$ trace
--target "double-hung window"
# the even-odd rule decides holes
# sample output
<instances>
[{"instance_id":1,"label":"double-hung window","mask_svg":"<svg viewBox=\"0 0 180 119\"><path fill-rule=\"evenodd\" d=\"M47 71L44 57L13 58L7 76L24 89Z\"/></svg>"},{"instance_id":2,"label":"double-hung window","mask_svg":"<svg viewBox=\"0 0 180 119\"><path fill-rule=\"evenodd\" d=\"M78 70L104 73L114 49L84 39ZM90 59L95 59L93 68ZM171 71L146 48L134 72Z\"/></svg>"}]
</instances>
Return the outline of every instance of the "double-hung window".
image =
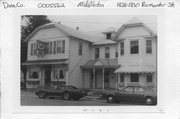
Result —
<instances>
[{"instance_id":1,"label":"double-hung window","mask_svg":"<svg viewBox=\"0 0 180 119\"><path fill-rule=\"evenodd\" d=\"M152 40L146 40L146 52L147 54L151 54L152 52Z\"/></svg>"},{"instance_id":2,"label":"double-hung window","mask_svg":"<svg viewBox=\"0 0 180 119\"><path fill-rule=\"evenodd\" d=\"M57 42L57 53L61 53L61 40L60 40L58 41Z\"/></svg>"},{"instance_id":3,"label":"double-hung window","mask_svg":"<svg viewBox=\"0 0 180 119\"><path fill-rule=\"evenodd\" d=\"M105 47L105 58L109 58L110 56L108 55L110 55L109 51L109 47Z\"/></svg>"},{"instance_id":4,"label":"double-hung window","mask_svg":"<svg viewBox=\"0 0 180 119\"><path fill-rule=\"evenodd\" d=\"M36 68L30 68L29 71L29 78L35 79L39 78L39 70Z\"/></svg>"},{"instance_id":5,"label":"double-hung window","mask_svg":"<svg viewBox=\"0 0 180 119\"><path fill-rule=\"evenodd\" d=\"M99 48L95 48L95 59L99 58Z\"/></svg>"},{"instance_id":6,"label":"double-hung window","mask_svg":"<svg viewBox=\"0 0 180 119\"><path fill-rule=\"evenodd\" d=\"M121 42L120 45L120 55L124 55L124 42Z\"/></svg>"},{"instance_id":7,"label":"double-hung window","mask_svg":"<svg viewBox=\"0 0 180 119\"><path fill-rule=\"evenodd\" d=\"M138 40L132 40L134 41L130 41L130 53L133 54L138 54L139 52L139 45Z\"/></svg>"},{"instance_id":8,"label":"double-hung window","mask_svg":"<svg viewBox=\"0 0 180 119\"><path fill-rule=\"evenodd\" d=\"M79 43L79 55L83 56L82 55L82 43Z\"/></svg>"},{"instance_id":9,"label":"double-hung window","mask_svg":"<svg viewBox=\"0 0 180 119\"><path fill-rule=\"evenodd\" d=\"M152 74L147 74L147 75L146 79L148 83L149 83L153 82L153 78Z\"/></svg>"},{"instance_id":10,"label":"double-hung window","mask_svg":"<svg viewBox=\"0 0 180 119\"><path fill-rule=\"evenodd\" d=\"M120 82L124 82L124 74L122 74L124 73L120 74Z\"/></svg>"},{"instance_id":11,"label":"double-hung window","mask_svg":"<svg viewBox=\"0 0 180 119\"><path fill-rule=\"evenodd\" d=\"M130 78L131 76L131 82L139 82L139 74L137 73L131 73Z\"/></svg>"},{"instance_id":12,"label":"double-hung window","mask_svg":"<svg viewBox=\"0 0 180 119\"><path fill-rule=\"evenodd\" d=\"M49 53L52 54L52 42L50 42L50 44Z\"/></svg>"},{"instance_id":13,"label":"double-hung window","mask_svg":"<svg viewBox=\"0 0 180 119\"><path fill-rule=\"evenodd\" d=\"M56 54L56 41L54 41L53 54Z\"/></svg>"},{"instance_id":14,"label":"double-hung window","mask_svg":"<svg viewBox=\"0 0 180 119\"><path fill-rule=\"evenodd\" d=\"M65 40L62 40L62 53L65 53Z\"/></svg>"},{"instance_id":15,"label":"double-hung window","mask_svg":"<svg viewBox=\"0 0 180 119\"><path fill-rule=\"evenodd\" d=\"M33 48L33 42L31 45L31 55L35 54L34 53L33 50L34 46Z\"/></svg>"}]
</instances>

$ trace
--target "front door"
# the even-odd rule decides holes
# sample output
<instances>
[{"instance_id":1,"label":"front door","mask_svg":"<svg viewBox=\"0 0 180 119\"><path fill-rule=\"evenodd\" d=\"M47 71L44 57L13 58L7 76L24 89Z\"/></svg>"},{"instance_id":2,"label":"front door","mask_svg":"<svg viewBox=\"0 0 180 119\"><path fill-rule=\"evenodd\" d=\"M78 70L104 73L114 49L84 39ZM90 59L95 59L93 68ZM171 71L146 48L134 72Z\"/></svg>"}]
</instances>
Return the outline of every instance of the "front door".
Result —
<instances>
[{"instance_id":1,"label":"front door","mask_svg":"<svg viewBox=\"0 0 180 119\"><path fill-rule=\"evenodd\" d=\"M45 77L44 75L45 79L45 87L50 87L51 85L51 66L49 65L48 64L45 68Z\"/></svg>"},{"instance_id":2,"label":"front door","mask_svg":"<svg viewBox=\"0 0 180 119\"><path fill-rule=\"evenodd\" d=\"M104 75L104 88L106 89L110 88L110 72L107 70L105 70Z\"/></svg>"}]
</instances>

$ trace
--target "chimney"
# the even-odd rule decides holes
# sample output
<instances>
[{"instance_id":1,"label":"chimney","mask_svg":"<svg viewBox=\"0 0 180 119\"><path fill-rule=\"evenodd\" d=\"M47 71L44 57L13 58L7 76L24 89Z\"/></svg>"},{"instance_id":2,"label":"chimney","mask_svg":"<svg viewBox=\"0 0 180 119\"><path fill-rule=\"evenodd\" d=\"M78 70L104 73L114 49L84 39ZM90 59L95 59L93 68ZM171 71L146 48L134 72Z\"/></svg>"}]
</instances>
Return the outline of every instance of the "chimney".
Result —
<instances>
[{"instance_id":1,"label":"chimney","mask_svg":"<svg viewBox=\"0 0 180 119\"><path fill-rule=\"evenodd\" d=\"M76 27L76 30L79 31L79 27Z\"/></svg>"}]
</instances>

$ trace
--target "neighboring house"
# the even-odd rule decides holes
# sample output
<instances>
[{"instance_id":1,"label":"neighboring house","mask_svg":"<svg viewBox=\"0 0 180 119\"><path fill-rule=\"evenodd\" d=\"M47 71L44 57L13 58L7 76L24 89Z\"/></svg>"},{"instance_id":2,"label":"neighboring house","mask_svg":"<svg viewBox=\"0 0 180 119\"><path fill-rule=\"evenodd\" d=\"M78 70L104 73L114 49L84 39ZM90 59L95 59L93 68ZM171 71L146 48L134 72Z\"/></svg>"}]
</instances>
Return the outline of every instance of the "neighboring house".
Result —
<instances>
[{"instance_id":1,"label":"neighboring house","mask_svg":"<svg viewBox=\"0 0 180 119\"><path fill-rule=\"evenodd\" d=\"M110 27L98 33L99 37L83 33L78 29L80 28L75 29L65 26L61 24L53 23L46 24L39 27L31 34L25 39L28 43L28 50L27 61L22 65L27 65L27 78L26 84L27 88L34 88L40 85L43 86L53 86L55 87L62 84L73 85L80 88L88 88L111 89L118 89L130 84L141 85L145 85L153 87L156 87L157 70L156 66L157 35L151 30L143 23L137 20L133 20L126 24L122 25L120 29L116 32L114 28Z\"/></svg>"},{"instance_id":2,"label":"neighboring house","mask_svg":"<svg viewBox=\"0 0 180 119\"><path fill-rule=\"evenodd\" d=\"M148 27L143 23L135 19L134 21L123 25L121 27L113 37L113 40L117 41L118 45L119 56L118 59L118 64L122 66L114 72L118 73L119 80L118 81L119 87L123 87L131 84L136 85L143 85L147 86L156 87L157 81L157 35Z\"/></svg>"},{"instance_id":3,"label":"neighboring house","mask_svg":"<svg viewBox=\"0 0 180 119\"><path fill-rule=\"evenodd\" d=\"M85 65L81 66L83 73L83 80L84 88L91 88L110 89L116 89L117 87L117 75L113 72L119 67L118 62L118 50L117 43L111 40L112 37L111 37L114 33L116 31L110 31L112 30L108 29L109 31L106 30L106 32L101 32L106 36L105 38L107 39L102 39L99 41L95 42L91 45L91 49L90 60Z\"/></svg>"},{"instance_id":4,"label":"neighboring house","mask_svg":"<svg viewBox=\"0 0 180 119\"><path fill-rule=\"evenodd\" d=\"M82 75L80 66L86 63L90 58L90 45L92 41L89 37L81 32L77 29L75 29L65 26L61 24L54 23L51 23L41 26L36 29L25 39L28 43L28 50L27 61L22 65L27 65L27 80L26 82L27 88L35 88L40 85L45 86L55 86L63 84L69 84L74 85L78 87L82 87ZM43 49L44 50L45 48L45 52L40 51Z\"/></svg>"}]
</instances>

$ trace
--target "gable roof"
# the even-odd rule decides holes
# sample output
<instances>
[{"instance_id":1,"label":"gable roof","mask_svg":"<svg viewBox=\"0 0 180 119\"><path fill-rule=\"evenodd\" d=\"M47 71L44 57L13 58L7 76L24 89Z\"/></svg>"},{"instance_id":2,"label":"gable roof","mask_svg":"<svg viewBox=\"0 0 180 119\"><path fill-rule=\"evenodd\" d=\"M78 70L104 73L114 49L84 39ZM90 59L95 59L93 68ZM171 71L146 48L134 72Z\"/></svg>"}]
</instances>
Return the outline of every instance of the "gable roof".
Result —
<instances>
[{"instance_id":1,"label":"gable roof","mask_svg":"<svg viewBox=\"0 0 180 119\"><path fill-rule=\"evenodd\" d=\"M115 34L112 38L112 40L116 40L116 39L118 36L125 28L130 27L139 26L143 26L151 35L152 36L157 36L157 34L153 31L146 25L142 22L137 19L138 18L133 18L133 19L126 23L121 26L120 28Z\"/></svg>"},{"instance_id":2,"label":"gable roof","mask_svg":"<svg viewBox=\"0 0 180 119\"><path fill-rule=\"evenodd\" d=\"M120 66L119 64L118 66L118 59L103 59L99 58L101 59L90 60L85 64L80 67L86 69L97 67L101 67L112 68L116 68ZM99 62L103 65L94 65L98 62Z\"/></svg>"},{"instance_id":3,"label":"gable roof","mask_svg":"<svg viewBox=\"0 0 180 119\"><path fill-rule=\"evenodd\" d=\"M46 28L50 28L55 27L66 35L70 37L72 37L79 38L79 39L91 42L95 41L94 40L86 34L80 31L64 25L60 24L53 22L55 23L50 23L37 27L25 40L26 43L38 30Z\"/></svg>"}]
</instances>

